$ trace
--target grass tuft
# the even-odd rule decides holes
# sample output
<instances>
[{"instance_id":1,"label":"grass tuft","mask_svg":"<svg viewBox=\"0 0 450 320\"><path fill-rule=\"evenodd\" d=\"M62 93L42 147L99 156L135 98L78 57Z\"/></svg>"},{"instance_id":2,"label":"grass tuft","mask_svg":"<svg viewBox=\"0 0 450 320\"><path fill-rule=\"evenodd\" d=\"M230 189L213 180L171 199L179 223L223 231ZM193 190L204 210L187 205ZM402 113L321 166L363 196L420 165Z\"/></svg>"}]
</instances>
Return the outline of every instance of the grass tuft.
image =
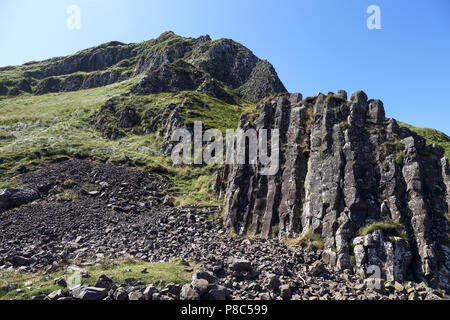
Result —
<instances>
[{"instance_id":1,"label":"grass tuft","mask_svg":"<svg viewBox=\"0 0 450 320\"><path fill-rule=\"evenodd\" d=\"M291 246L300 246L305 247L309 249L323 249L324 245L324 241L320 235L313 232L311 228L304 234L300 234L297 238L289 239L286 240L286 243Z\"/></svg>"},{"instance_id":2,"label":"grass tuft","mask_svg":"<svg viewBox=\"0 0 450 320\"><path fill-rule=\"evenodd\" d=\"M358 233L362 236L365 236L370 233L377 230L382 230L386 235L393 236L397 236L402 238L408 241L408 237L403 225L398 222L391 219L388 219L383 221L376 221L365 226L360 229Z\"/></svg>"}]
</instances>

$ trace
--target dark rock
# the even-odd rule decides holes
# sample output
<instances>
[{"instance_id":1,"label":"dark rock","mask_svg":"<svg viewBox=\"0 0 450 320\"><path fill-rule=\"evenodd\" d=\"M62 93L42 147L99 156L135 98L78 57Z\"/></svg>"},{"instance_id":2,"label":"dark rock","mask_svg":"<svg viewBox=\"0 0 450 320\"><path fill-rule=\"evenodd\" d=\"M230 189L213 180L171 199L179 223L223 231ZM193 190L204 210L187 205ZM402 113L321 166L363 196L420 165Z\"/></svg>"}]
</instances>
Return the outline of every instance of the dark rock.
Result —
<instances>
[{"instance_id":1,"label":"dark rock","mask_svg":"<svg viewBox=\"0 0 450 320\"><path fill-rule=\"evenodd\" d=\"M7 261L8 261L15 266L26 266L30 264L30 259L22 256L18 256L14 255L7 259Z\"/></svg>"},{"instance_id":2,"label":"dark rock","mask_svg":"<svg viewBox=\"0 0 450 320\"><path fill-rule=\"evenodd\" d=\"M103 274L99 276L94 285L94 287L98 288L102 288L108 290L112 287L114 283L113 280L106 275L104 274Z\"/></svg>"},{"instance_id":3,"label":"dark rock","mask_svg":"<svg viewBox=\"0 0 450 320\"><path fill-rule=\"evenodd\" d=\"M268 277L268 288L274 292L279 292L281 284L279 278L274 275L272 275Z\"/></svg>"},{"instance_id":4,"label":"dark rock","mask_svg":"<svg viewBox=\"0 0 450 320\"><path fill-rule=\"evenodd\" d=\"M203 279L194 279L191 284L192 288L193 288L197 291L200 296L207 292L209 283L208 282L207 280Z\"/></svg>"},{"instance_id":5,"label":"dark rock","mask_svg":"<svg viewBox=\"0 0 450 320\"><path fill-rule=\"evenodd\" d=\"M285 285L281 285L279 289L280 291L280 295L283 299L288 300L292 297L292 293L290 285L286 284Z\"/></svg>"},{"instance_id":6,"label":"dark rock","mask_svg":"<svg viewBox=\"0 0 450 320\"><path fill-rule=\"evenodd\" d=\"M0 189L0 211L6 209L14 208L23 204L31 202L40 198L39 194L36 190L26 187L18 187L16 188Z\"/></svg>"},{"instance_id":7,"label":"dark rock","mask_svg":"<svg viewBox=\"0 0 450 320\"><path fill-rule=\"evenodd\" d=\"M124 288L120 287L114 292L113 296L114 300L125 301L123 300L128 300L129 296L127 292ZM145 297L145 291L144 293L144 299Z\"/></svg>"},{"instance_id":8,"label":"dark rock","mask_svg":"<svg viewBox=\"0 0 450 320\"><path fill-rule=\"evenodd\" d=\"M197 272L193 274L192 277L193 280L199 279L203 279L207 281L208 283L212 284L217 282L217 278L213 275L207 272Z\"/></svg>"},{"instance_id":9,"label":"dark rock","mask_svg":"<svg viewBox=\"0 0 450 320\"><path fill-rule=\"evenodd\" d=\"M385 118L383 103L379 100L369 100L363 91L356 91L349 101L345 101L345 93L319 95L298 102L298 97L287 94L281 94L264 100L250 113L242 115L239 124L239 130L278 128L283 151L280 156L279 170L267 176L262 165L248 164L227 165L219 170L213 188L226 202L223 219L225 227L239 235L259 236L263 239L293 237L300 238L299 245L320 250L323 261L340 270L351 270L355 261L358 276L366 277L369 266L377 266L384 270L380 276L384 279L402 281L408 275L414 274L416 281L427 281L430 285L448 288L450 270L447 265L445 240L449 224L444 216L448 210L449 166L447 160L442 160L443 150L437 147L427 146L424 138L406 128L400 128L395 120ZM392 219L392 226L387 234L369 235L378 239L368 246L363 242L351 246L361 228L386 219ZM317 264L317 268L311 269L312 275L319 275L326 270ZM408 233L409 241L402 240Z\"/></svg>"},{"instance_id":10,"label":"dark rock","mask_svg":"<svg viewBox=\"0 0 450 320\"><path fill-rule=\"evenodd\" d=\"M240 272L251 271L252 269L252 267L250 261L237 259L234 258L230 260L230 266L231 270L232 270Z\"/></svg>"},{"instance_id":11,"label":"dark rock","mask_svg":"<svg viewBox=\"0 0 450 320\"><path fill-rule=\"evenodd\" d=\"M66 278L67 277L64 276L54 279L54 284L56 284L62 287L67 287L67 283Z\"/></svg>"},{"instance_id":12,"label":"dark rock","mask_svg":"<svg viewBox=\"0 0 450 320\"><path fill-rule=\"evenodd\" d=\"M214 285L210 287L209 291L205 294L204 299L207 300L226 300L229 295L228 289L222 286L220 286Z\"/></svg>"},{"instance_id":13,"label":"dark rock","mask_svg":"<svg viewBox=\"0 0 450 320\"><path fill-rule=\"evenodd\" d=\"M315 261L309 268L310 273L314 276L320 275L321 274L327 271L324 265L321 261Z\"/></svg>"}]
</instances>

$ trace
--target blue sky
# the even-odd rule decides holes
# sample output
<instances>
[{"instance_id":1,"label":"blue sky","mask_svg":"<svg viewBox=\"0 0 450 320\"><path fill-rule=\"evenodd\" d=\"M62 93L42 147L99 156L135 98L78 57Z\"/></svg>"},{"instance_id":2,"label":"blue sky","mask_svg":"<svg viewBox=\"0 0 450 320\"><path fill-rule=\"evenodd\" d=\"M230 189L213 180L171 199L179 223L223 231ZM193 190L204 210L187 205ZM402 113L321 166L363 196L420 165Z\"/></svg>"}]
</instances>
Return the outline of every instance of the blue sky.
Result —
<instances>
[{"instance_id":1,"label":"blue sky","mask_svg":"<svg viewBox=\"0 0 450 320\"><path fill-rule=\"evenodd\" d=\"M192 37L208 34L213 38L231 38L245 45L261 58L269 60L275 67L281 79L289 91L301 92L306 96L344 89L351 93L359 89L364 90L370 98L378 98L384 101L387 116L418 126L436 128L450 135L450 101L447 97L450 91L450 0L309 0L275 1L229 0L225 1L201 0L173 0L155 1L133 0L123 1L107 0L40 0L0 0L0 66L16 64L67 54L108 41L137 42L154 38L164 31L171 30L180 35ZM381 10L381 30L369 30L366 25L368 5L377 4ZM69 30L66 25L68 15L65 11L69 5L78 5L81 10L81 30Z\"/></svg>"}]
</instances>

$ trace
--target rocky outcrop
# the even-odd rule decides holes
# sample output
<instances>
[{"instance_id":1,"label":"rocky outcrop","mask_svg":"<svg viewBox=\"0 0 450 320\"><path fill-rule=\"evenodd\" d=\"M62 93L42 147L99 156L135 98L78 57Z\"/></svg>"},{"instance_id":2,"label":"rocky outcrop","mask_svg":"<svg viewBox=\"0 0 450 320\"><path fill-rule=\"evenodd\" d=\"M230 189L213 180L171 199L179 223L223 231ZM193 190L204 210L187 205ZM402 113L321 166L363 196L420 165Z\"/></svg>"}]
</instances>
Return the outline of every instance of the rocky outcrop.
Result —
<instances>
[{"instance_id":1,"label":"rocky outcrop","mask_svg":"<svg viewBox=\"0 0 450 320\"><path fill-rule=\"evenodd\" d=\"M6 209L9 209L20 206L20 205L34 201L40 197L39 193L35 190L27 187L18 187L16 188L9 188L0 190L0 212Z\"/></svg>"},{"instance_id":2,"label":"rocky outcrop","mask_svg":"<svg viewBox=\"0 0 450 320\"><path fill-rule=\"evenodd\" d=\"M27 68L24 75L28 77L39 79L70 74L78 72L88 72L104 70L126 59L131 59L137 55L137 46L134 44L125 44L117 41L113 41L91 48L87 49L66 57L60 57L38 62L33 62L26 64ZM38 70L28 71L27 69L33 69L33 67Z\"/></svg>"},{"instance_id":3,"label":"rocky outcrop","mask_svg":"<svg viewBox=\"0 0 450 320\"><path fill-rule=\"evenodd\" d=\"M121 103L123 102L122 98L115 98L107 101L101 108L95 119L94 127L103 133L105 137L112 140L116 140L123 137L125 134L123 129L129 129L141 124L141 118L139 114L135 109L132 101L126 101L129 103Z\"/></svg>"},{"instance_id":4,"label":"rocky outcrop","mask_svg":"<svg viewBox=\"0 0 450 320\"><path fill-rule=\"evenodd\" d=\"M0 68L0 72L14 70L23 78L16 83L0 84L0 95L17 95L23 92L38 94L63 91L73 91L104 86L135 77L137 83L130 91L135 94L142 95L163 92L176 92L186 90L197 90L213 94L215 97L228 98L227 90L233 91L233 93L248 100L256 102L267 95L286 91L271 64L258 58L247 48L229 39L212 40L208 35L197 38L186 38L178 36L172 32L165 32L155 39L134 44L126 44L115 41L81 51L69 56L30 62L21 66ZM136 77L142 75L142 79Z\"/></svg>"},{"instance_id":5,"label":"rocky outcrop","mask_svg":"<svg viewBox=\"0 0 450 320\"><path fill-rule=\"evenodd\" d=\"M368 266L379 265L382 278L399 281L409 278L448 288L448 223L445 217L448 213L448 162L441 147L434 145L427 146L424 138L405 128L400 128L394 119L386 119L383 104L380 100L369 100L364 92L357 91L348 102L344 91L336 93L322 94L302 100L300 94L281 94L264 101L252 112L242 116L239 125L240 129L278 128L280 133L279 171L273 176L262 176L260 164L238 164L221 169L215 184L215 189L226 197L225 223L230 229L239 234L258 235L262 238L277 237L281 239L299 236L299 240L312 235L320 238L323 246L322 259L339 269L355 269L358 273L367 275Z\"/></svg>"},{"instance_id":6,"label":"rocky outcrop","mask_svg":"<svg viewBox=\"0 0 450 320\"><path fill-rule=\"evenodd\" d=\"M146 77L131 90L135 94L145 94L161 92L187 90L197 90L205 92L205 88L214 86L214 96L225 96L225 88L231 89L238 95L255 102L270 94L287 91L278 77L273 67L269 62L260 60L251 51L240 44L229 39L211 40L208 35L195 39L179 37L169 31L160 36L152 48L138 60L135 74L146 72Z\"/></svg>"},{"instance_id":7,"label":"rocky outcrop","mask_svg":"<svg viewBox=\"0 0 450 320\"><path fill-rule=\"evenodd\" d=\"M205 73L197 69L192 65L181 60L179 60L172 64L165 64L163 65L155 71L148 74L136 85L130 91L135 94L151 94L163 92L177 92L185 90L193 91L200 86L207 77Z\"/></svg>"}]
</instances>

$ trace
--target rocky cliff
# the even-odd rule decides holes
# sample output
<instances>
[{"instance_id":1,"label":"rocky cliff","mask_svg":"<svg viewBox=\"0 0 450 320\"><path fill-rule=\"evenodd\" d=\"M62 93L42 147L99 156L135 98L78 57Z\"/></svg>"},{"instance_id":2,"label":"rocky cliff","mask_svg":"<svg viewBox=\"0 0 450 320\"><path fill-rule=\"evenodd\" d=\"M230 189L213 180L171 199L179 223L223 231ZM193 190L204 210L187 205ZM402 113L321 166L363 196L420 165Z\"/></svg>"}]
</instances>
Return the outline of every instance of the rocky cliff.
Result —
<instances>
[{"instance_id":1,"label":"rocky cliff","mask_svg":"<svg viewBox=\"0 0 450 320\"><path fill-rule=\"evenodd\" d=\"M435 145L426 145L424 138L404 127L399 127L395 119L386 119L383 104L380 100L369 100L363 91L354 92L349 101L344 90L337 93L322 94L303 100L301 94L280 94L266 99L251 112L242 115L239 124L240 129L278 128L280 132L280 170L273 176L262 176L260 165L232 165L220 169L214 187L226 200L224 220L229 229L239 234L264 238L277 237L298 244L312 245L321 252L323 260L339 269L353 269L364 277L369 276L374 265L380 267L382 278L399 281L410 279L426 281L433 285L449 289L450 268L448 239L449 165L442 147Z\"/></svg>"},{"instance_id":2,"label":"rocky cliff","mask_svg":"<svg viewBox=\"0 0 450 320\"><path fill-rule=\"evenodd\" d=\"M224 90L228 90L248 100L255 102L269 94L286 91L271 64L258 58L248 49L242 45L229 39L212 40L208 35L197 38L186 38L178 36L171 32L165 32L155 39L139 43L126 44L116 41L106 43L99 46L87 49L66 57L59 57L43 61L27 63L21 66L12 66L0 68L0 95L14 96L26 92L39 95L51 92L70 91L99 87L136 77L137 84L130 91L135 94L149 94L163 92L172 92L184 90L209 90L212 95L222 95Z\"/></svg>"},{"instance_id":3,"label":"rocky cliff","mask_svg":"<svg viewBox=\"0 0 450 320\"><path fill-rule=\"evenodd\" d=\"M10 115L12 107L3 108L5 120L0 129L0 183L10 186L9 178L35 169L34 165L46 166L48 161L65 161L50 175L47 166L31 183L32 189L21 186L0 191L0 210L18 210L3 216L0 267L36 267L37 258L41 268L67 256L59 242L77 240L79 233L66 233L83 216L81 232L96 240L86 250L97 254L107 234L115 257L137 241L149 229L141 215L150 214L157 206L165 217L155 225L148 240L159 241L160 251L149 253L145 245L134 251L136 258L153 261L182 256L203 260L209 270L242 297L263 295L291 297L291 290L299 297L328 297L328 292L323 292L321 275L330 272L337 282L326 279L330 288L339 287L339 296L355 285L354 275L364 278L371 276L397 282L399 295L405 291L401 283L411 280L450 290L449 238L450 166L441 146L426 143L426 139L386 116L381 100L369 100L364 91L355 92L348 101L346 92L322 94L304 99L300 93L287 93L271 63L256 57L249 49L229 39L212 40L207 36L184 38L167 31L155 39L136 44L111 42L67 56L0 69L0 91L1 101L18 105L17 113ZM217 128L222 132L237 125L241 129L280 129L280 165L276 175L264 175L259 164L226 165L220 168L213 187L225 204L224 216L214 219L216 208L198 208L199 196L214 199L209 188L216 167L196 166L194 172L174 165L157 150L169 155L173 147L168 139L176 128L192 130L193 122L202 121L204 129ZM24 110L22 98L32 105L36 95L100 87L127 80L97 92L97 100L82 103L77 94L46 95L49 105L61 107L51 124L46 113L38 108ZM72 161L69 157L91 159L145 168L157 176L148 177L148 186L140 180L149 172L123 172L124 168L105 166L99 173L95 163ZM38 219L42 222L35 236L45 235L52 243L46 247L53 254L49 259L41 257L32 237L25 237ZM234 263L222 263L231 256L239 256L246 251L250 261L259 265L257 273L248 261L244 272L237 272ZM189 198L202 218L195 218L188 209L171 208L173 195ZM119 237L108 229L120 220L125 226ZM236 279L259 282L238 288L234 285ZM43 209L30 202L39 198L51 203ZM225 229L247 238L226 236ZM19 240L24 237L31 241L25 249ZM355 297L362 296L362 287L357 283ZM119 220L111 220L111 210L120 214ZM275 275L283 277L283 291ZM71 102L61 106L60 96ZM200 249L192 250L191 243L197 243ZM134 222L143 224L141 229L135 229ZM159 174L164 175L163 183L158 184ZM448 144L450 137L440 133ZM390 296L388 290L377 294ZM48 182L42 191L42 180ZM167 176L173 185L166 185ZM9 98L22 94L21 99ZM106 221L96 219L100 214Z\"/></svg>"}]
</instances>

